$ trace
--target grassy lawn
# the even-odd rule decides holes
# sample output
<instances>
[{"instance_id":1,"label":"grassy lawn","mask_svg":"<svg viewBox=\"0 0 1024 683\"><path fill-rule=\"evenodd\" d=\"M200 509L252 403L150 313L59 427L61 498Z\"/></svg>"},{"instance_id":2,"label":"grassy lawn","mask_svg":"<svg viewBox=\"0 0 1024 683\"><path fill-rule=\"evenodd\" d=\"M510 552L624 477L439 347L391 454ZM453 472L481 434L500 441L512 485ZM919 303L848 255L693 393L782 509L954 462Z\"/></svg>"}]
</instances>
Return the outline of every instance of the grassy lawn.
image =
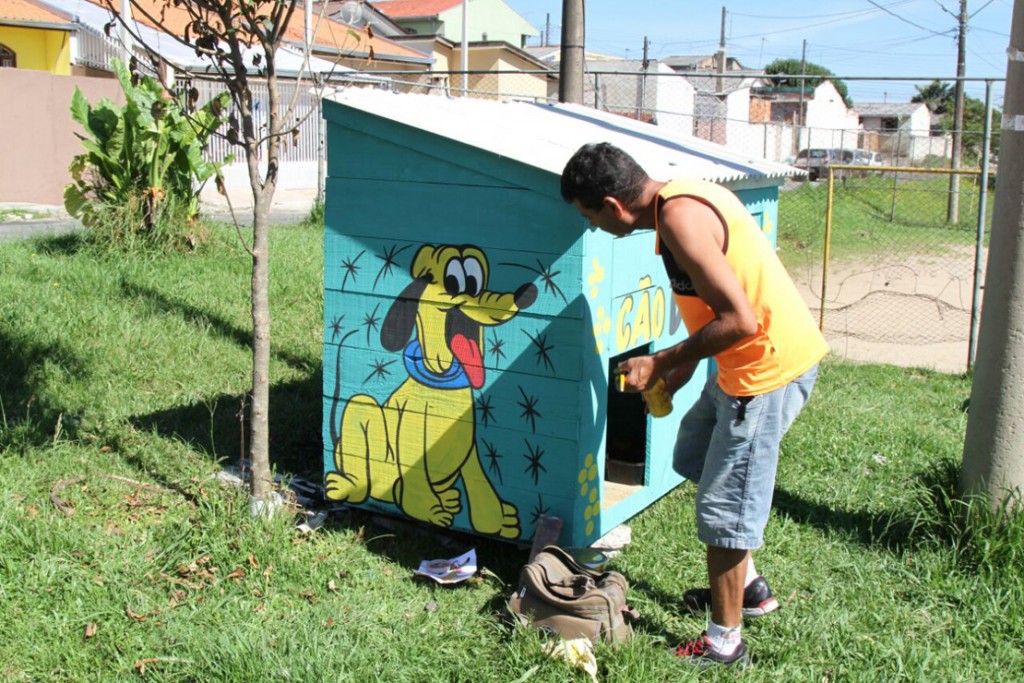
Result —
<instances>
[{"instance_id":1,"label":"grassy lawn","mask_svg":"<svg viewBox=\"0 0 1024 683\"><path fill-rule=\"evenodd\" d=\"M949 192L949 177L899 174L895 189L892 174L847 179L845 183L837 182L834 191L832 229L832 258L861 260L879 254L937 254L974 249L978 209L978 189L974 178L960 177L959 219L955 224L946 221ZM780 193L779 216L779 243L782 257L788 266L806 263L808 258L820 263L824 242L827 201L827 181L806 183ZM990 230L994 192L988 192L985 244Z\"/></svg>"},{"instance_id":2,"label":"grassy lawn","mask_svg":"<svg viewBox=\"0 0 1024 683\"><path fill-rule=\"evenodd\" d=\"M266 525L249 518L246 491L219 483L211 476L241 453L239 416L251 369L248 256L226 228L201 253L148 258L98 255L75 236L0 244L0 399L0 461L5 483L0 501L0 681L545 681L587 681L586 675L541 655L536 633L508 628L494 617L513 588L526 551L503 543L391 523L354 511L338 515L314 535L300 535L285 515ZM797 681L992 681L1024 678L1024 523L987 518L966 529L950 503L963 441L969 378L891 367L826 361L813 400L784 443L772 520L758 562L782 602L782 610L744 625L755 663L745 671L710 671L704 680ZM280 472L318 478L321 465L322 235L317 227L291 226L272 230L271 458ZM620 648L598 647L601 681L695 681L669 649L705 626L678 608L684 589L704 584L703 549L693 536L693 486L684 485L632 521L633 543L612 564L631 580L630 599L643 615L634 640ZM446 589L411 578L421 559L454 556L475 545L483 571L476 581Z\"/></svg>"}]
</instances>

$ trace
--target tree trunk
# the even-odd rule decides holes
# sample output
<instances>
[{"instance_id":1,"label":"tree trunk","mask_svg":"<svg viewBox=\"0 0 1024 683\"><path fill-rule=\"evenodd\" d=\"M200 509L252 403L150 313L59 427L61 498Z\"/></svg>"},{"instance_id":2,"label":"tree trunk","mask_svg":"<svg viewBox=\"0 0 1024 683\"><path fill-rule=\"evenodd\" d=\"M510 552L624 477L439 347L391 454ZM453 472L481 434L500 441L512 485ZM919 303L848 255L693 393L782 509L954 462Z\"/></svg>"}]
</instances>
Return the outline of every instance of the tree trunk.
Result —
<instances>
[{"instance_id":1,"label":"tree trunk","mask_svg":"<svg viewBox=\"0 0 1024 683\"><path fill-rule=\"evenodd\" d=\"M269 458L269 372L271 340L270 333L269 274L269 243L268 236L269 210L274 188L266 184L254 201L251 295L253 334L253 365L250 431L251 487L252 498L256 501L270 501L273 483Z\"/></svg>"}]
</instances>

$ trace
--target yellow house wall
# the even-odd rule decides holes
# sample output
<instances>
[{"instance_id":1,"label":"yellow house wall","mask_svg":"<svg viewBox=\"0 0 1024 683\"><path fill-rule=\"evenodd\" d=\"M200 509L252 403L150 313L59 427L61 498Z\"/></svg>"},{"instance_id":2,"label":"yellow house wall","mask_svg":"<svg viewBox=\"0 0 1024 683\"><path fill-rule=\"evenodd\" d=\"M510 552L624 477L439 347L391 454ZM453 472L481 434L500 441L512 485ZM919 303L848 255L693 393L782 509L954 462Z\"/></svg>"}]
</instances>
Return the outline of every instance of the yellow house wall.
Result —
<instances>
[{"instance_id":1,"label":"yellow house wall","mask_svg":"<svg viewBox=\"0 0 1024 683\"><path fill-rule=\"evenodd\" d=\"M16 53L17 68L46 71L59 75L71 75L70 54L70 33L66 31L6 26L0 26L0 42Z\"/></svg>"}]
</instances>

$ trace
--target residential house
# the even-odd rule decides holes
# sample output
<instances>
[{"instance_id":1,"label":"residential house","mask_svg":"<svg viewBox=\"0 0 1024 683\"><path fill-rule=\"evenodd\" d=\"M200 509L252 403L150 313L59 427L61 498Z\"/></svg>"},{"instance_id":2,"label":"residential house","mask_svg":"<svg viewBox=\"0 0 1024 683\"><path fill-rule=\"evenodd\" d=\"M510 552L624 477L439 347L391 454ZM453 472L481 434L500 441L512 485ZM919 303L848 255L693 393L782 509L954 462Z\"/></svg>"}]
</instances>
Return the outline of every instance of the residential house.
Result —
<instances>
[{"instance_id":1,"label":"residential house","mask_svg":"<svg viewBox=\"0 0 1024 683\"><path fill-rule=\"evenodd\" d=\"M589 65L584 81L583 103L594 108L652 123L686 136L692 136L694 127L694 88L687 80L676 75L672 69L657 60L648 60L646 67L643 60L603 60Z\"/></svg>"},{"instance_id":2,"label":"residential house","mask_svg":"<svg viewBox=\"0 0 1024 683\"><path fill-rule=\"evenodd\" d=\"M461 42L463 37L463 2L459 0L380 0L371 4L378 10L413 34L426 35L439 35L453 42ZM465 34L468 41L502 41L520 48L524 47L528 38L539 36L540 32L502 0L475 0L467 8L467 24Z\"/></svg>"},{"instance_id":3,"label":"residential house","mask_svg":"<svg viewBox=\"0 0 1024 683\"><path fill-rule=\"evenodd\" d=\"M693 120L695 136L721 144L725 144L754 158L761 157L781 160L790 154L792 133L784 127L769 125L769 119L761 113L762 107L758 99L751 96L752 89L765 85L763 70L746 68L739 60L720 52L710 55L688 55L667 57L663 61L691 84L694 90Z\"/></svg>"},{"instance_id":4,"label":"residential house","mask_svg":"<svg viewBox=\"0 0 1024 683\"><path fill-rule=\"evenodd\" d=\"M826 80L813 87L800 87L766 85L752 89L752 96L763 101L751 110L756 111L758 116L776 123L797 127L797 134L790 155L804 148L840 148L851 149L859 147L862 130L857 114L847 107L842 97L831 82Z\"/></svg>"},{"instance_id":5,"label":"residential house","mask_svg":"<svg viewBox=\"0 0 1024 683\"><path fill-rule=\"evenodd\" d=\"M904 160L908 163L919 162L929 155L947 157L951 155L952 145L949 134L934 131L931 112L924 103L864 103L855 105L855 111L864 130L863 148L879 151L888 157Z\"/></svg>"},{"instance_id":6,"label":"residential house","mask_svg":"<svg viewBox=\"0 0 1024 683\"><path fill-rule=\"evenodd\" d=\"M60 75L71 75L71 46L74 29L74 23L68 14L33 0L4 0L0 5L0 66L44 71Z\"/></svg>"}]
</instances>

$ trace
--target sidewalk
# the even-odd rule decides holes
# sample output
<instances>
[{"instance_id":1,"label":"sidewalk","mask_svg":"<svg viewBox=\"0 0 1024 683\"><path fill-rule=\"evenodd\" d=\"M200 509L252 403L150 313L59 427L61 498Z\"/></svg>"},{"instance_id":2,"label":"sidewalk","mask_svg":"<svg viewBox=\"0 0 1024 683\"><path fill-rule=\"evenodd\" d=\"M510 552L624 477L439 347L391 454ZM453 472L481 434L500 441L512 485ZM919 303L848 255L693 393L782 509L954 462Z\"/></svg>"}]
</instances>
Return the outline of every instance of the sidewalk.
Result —
<instances>
[{"instance_id":1,"label":"sidewalk","mask_svg":"<svg viewBox=\"0 0 1024 683\"><path fill-rule=\"evenodd\" d=\"M14 202L0 202L0 241L38 236L56 235L83 230L81 223L68 215L63 206ZM316 189L299 189L277 190L271 206L271 223L276 224L291 224L300 222L308 216L315 200ZM200 212L214 221L231 222L227 199L212 189L204 189L200 196ZM252 225L252 198L248 188L232 188L229 192L233 209L240 224Z\"/></svg>"}]
</instances>

